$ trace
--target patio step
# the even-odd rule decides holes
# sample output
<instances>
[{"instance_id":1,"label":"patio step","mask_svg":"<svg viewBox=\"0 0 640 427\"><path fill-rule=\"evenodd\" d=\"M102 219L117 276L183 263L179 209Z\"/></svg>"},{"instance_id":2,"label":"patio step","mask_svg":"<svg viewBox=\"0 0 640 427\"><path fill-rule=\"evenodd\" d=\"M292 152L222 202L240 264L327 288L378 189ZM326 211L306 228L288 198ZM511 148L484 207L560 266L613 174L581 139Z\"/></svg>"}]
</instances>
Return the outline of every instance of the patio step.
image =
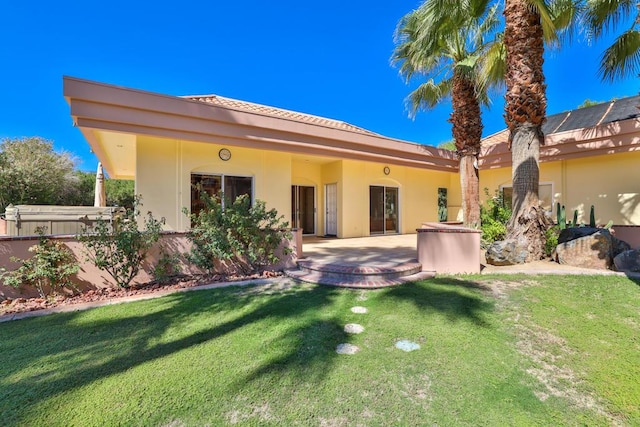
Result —
<instances>
[{"instance_id":1,"label":"patio step","mask_svg":"<svg viewBox=\"0 0 640 427\"><path fill-rule=\"evenodd\" d=\"M436 272L421 272L421 264L414 262L410 262L389 266L356 265L336 262L328 263L322 263L306 260L298 261L298 270L291 270L284 272L287 276L299 281L339 287L360 288L374 289L398 285L408 282L433 277Z\"/></svg>"}]
</instances>

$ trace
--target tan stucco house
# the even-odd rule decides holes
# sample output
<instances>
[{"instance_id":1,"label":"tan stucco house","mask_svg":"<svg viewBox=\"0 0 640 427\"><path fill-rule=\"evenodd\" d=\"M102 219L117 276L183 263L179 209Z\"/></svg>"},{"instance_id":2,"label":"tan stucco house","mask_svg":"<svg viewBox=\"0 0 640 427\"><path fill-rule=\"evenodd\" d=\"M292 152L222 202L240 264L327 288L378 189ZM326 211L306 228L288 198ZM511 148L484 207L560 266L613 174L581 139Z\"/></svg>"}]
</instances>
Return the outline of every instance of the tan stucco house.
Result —
<instances>
[{"instance_id":1,"label":"tan stucco house","mask_svg":"<svg viewBox=\"0 0 640 427\"><path fill-rule=\"evenodd\" d=\"M386 137L344 122L213 95L180 97L170 96L69 77L64 77L64 92L74 121L111 178L136 179L136 194L142 194L144 209L166 219L167 230L183 231L190 226L182 208L199 209L199 198L192 185L199 184L213 193L222 190L228 195L248 194L254 199L264 200L269 208L276 208L294 227L301 228L305 234L332 235L343 238L395 233L413 233L423 222L439 220L438 195L446 193L448 220L456 220L460 213L460 186L455 153L448 151ZM541 195L550 210L558 202L584 213L593 203L600 221L612 220L620 224L640 224L640 143L639 96L552 116L545 126L546 144L541 153ZM510 153L506 146L506 131L485 138L479 166L482 188L508 190L511 182Z\"/></svg>"}]
</instances>

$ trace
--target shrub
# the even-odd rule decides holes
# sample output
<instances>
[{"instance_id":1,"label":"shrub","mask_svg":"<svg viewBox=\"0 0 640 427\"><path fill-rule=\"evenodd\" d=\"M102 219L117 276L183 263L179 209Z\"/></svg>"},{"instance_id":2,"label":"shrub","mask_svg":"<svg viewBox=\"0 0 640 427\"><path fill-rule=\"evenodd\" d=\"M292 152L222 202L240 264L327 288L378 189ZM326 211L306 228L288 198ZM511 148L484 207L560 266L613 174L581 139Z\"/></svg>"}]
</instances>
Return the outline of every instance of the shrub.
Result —
<instances>
[{"instance_id":1,"label":"shrub","mask_svg":"<svg viewBox=\"0 0 640 427\"><path fill-rule=\"evenodd\" d=\"M154 279L158 282L165 282L180 273L179 264L179 259L178 255L168 253L162 245L160 248L159 258L152 272Z\"/></svg>"},{"instance_id":2,"label":"shrub","mask_svg":"<svg viewBox=\"0 0 640 427\"><path fill-rule=\"evenodd\" d=\"M193 245L192 249L187 258L197 266L207 270L211 273L216 272L220 261L225 261L228 266L240 273L249 273L277 262L276 252L285 238L290 238L290 233L286 230L288 223L284 222L275 209L267 210L264 202L257 199L252 206L248 195L240 195L232 203L222 195L218 197L213 197L203 191L201 196L206 207L196 214L189 214L185 207L184 211L191 219L192 227L187 236Z\"/></svg>"},{"instance_id":3,"label":"shrub","mask_svg":"<svg viewBox=\"0 0 640 427\"><path fill-rule=\"evenodd\" d=\"M505 205L503 198L502 193L497 191L494 197L489 197L488 191L485 187L485 193L487 197L486 203L481 206L481 218L482 246L486 248L493 242L504 239L506 232L506 224L511 215L511 209Z\"/></svg>"},{"instance_id":4,"label":"shrub","mask_svg":"<svg viewBox=\"0 0 640 427\"><path fill-rule=\"evenodd\" d=\"M38 229L39 241L37 245L31 246L28 250L34 254L28 259L10 258L12 262L18 262L22 264L18 269L3 273L3 280L5 284L16 288L25 285L34 286L42 298L47 297L47 288L55 294L69 287L76 289L69 278L79 271L79 265L72 252L61 242L48 239L44 235L44 229Z\"/></svg>"},{"instance_id":5,"label":"shrub","mask_svg":"<svg viewBox=\"0 0 640 427\"><path fill-rule=\"evenodd\" d=\"M545 246L544 248L546 256L551 256L553 252L556 248L558 244L558 240L561 229L561 226L555 225L546 230L545 235Z\"/></svg>"},{"instance_id":6,"label":"shrub","mask_svg":"<svg viewBox=\"0 0 640 427\"><path fill-rule=\"evenodd\" d=\"M97 267L105 271L115 280L119 287L128 288L132 280L139 271L150 248L158 241L164 222L164 218L160 220L155 219L149 211L144 219L144 230L139 230L137 220L139 216L140 198L137 197L133 209L128 209L125 215L115 218L111 226L107 220L98 220L91 229L85 229L78 239L84 244L87 260L91 262Z\"/></svg>"}]
</instances>

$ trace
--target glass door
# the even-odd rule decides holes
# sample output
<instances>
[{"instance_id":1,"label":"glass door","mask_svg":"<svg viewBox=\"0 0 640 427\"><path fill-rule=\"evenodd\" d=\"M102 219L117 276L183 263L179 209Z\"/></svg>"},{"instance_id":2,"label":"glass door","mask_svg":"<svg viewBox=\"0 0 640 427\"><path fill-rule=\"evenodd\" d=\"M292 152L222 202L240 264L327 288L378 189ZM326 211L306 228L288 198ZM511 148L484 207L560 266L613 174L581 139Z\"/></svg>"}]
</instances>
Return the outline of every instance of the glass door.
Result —
<instances>
[{"instance_id":1,"label":"glass door","mask_svg":"<svg viewBox=\"0 0 640 427\"><path fill-rule=\"evenodd\" d=\"M301 228L304 235L311 235L316 233L315 228L315 214L316 210L315 203L315 188L311 186L298 186L294 185L292 188L292 228Z\"/></svg>"},{"instance_id":2,"label":"glass door","mask_svg":"<svg viewBox=\"0 0 640 427\"><path fill-rule=\"evenodd\" d=\"M398 199L399 189L394 187L374 186L370 186L370 234L399 233L398 208Z\"/></svg>"}]
</instances>

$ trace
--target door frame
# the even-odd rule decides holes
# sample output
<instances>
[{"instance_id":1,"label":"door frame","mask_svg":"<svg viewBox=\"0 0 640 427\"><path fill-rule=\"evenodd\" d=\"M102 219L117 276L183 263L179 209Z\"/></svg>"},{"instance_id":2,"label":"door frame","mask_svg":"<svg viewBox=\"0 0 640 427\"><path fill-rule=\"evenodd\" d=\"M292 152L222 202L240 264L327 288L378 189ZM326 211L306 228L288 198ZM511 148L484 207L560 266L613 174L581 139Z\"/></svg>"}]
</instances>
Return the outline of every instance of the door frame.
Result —
<instances>
[{"instance_id":1,"label":"door frame","mask_svg":"<svg viewBox=\"0 0 640 427\"><path fill-rule=\"evenodd\" d=\"M292 206L292 212L294 209L299 216L299 191L300 187L305 187L313 189L313 226L314 228L312 233L304 233L303 236L313 236L317 235L317 187L314 185L307 185L291 184L291 187L295 187L298 191L296 191L296 200L291 200ZM296 219L292 218L292 223ZM300 222L300 218L298 217L298 222ZM295 209L297 203L297 209ZM298 226L299 229L299 223Z\"/></svg>"},{"instance_id":2,"label":"door frame","mask_svg":"<svg viewBox=\"0 0 640 427\"><path fill-rule=\"evenodd\" d=\"M336 236L337 238L338 232L338 192L337 194L338 187L337 183L329 183L324 185L324 235L329 236ZM335 230L329 230L329 222L328 218L330 217L329 209L331 206L334 207L333 217L335 218ZM326 189L331 186L335 188L334 195L334 203L330 204L329 202L329 191Z\"/></svg>"}]
</instances>

